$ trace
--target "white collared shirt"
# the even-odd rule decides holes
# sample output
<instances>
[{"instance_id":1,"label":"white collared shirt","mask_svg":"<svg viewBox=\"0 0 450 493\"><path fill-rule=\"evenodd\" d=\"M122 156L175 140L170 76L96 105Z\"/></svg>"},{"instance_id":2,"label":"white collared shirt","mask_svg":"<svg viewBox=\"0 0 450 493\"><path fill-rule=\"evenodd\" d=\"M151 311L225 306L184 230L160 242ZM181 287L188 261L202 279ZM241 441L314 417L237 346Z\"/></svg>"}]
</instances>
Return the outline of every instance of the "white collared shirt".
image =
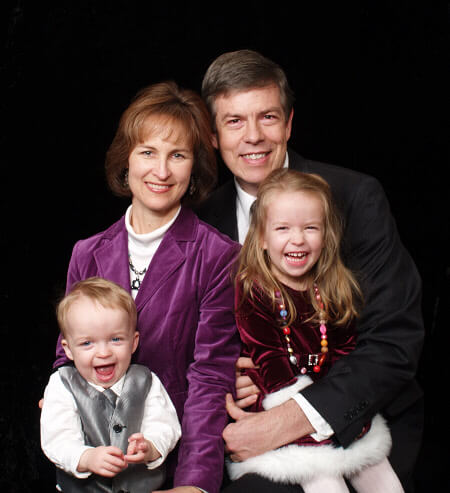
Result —
<instances>
[{"instance_id":1,"label":"white collared shirt","mask_svg":"<svg viewBox=\"0 0 450 493\"><path fill-rule=\"evenodd\" d=\"M235 176L234 180L237 192L236 201L237 226L238 230L238 240L240 244L243 244L249 228L250 222L250 209L253 203L256 199L256 197L244 191L240 185ZM283 168L288 168L289 162L288 154L286 152L285 162L284 160Z\"/></svg>"},{"instance_id":2,"label":"white collared shirt","mask_svg":"<svg viewBox=\"0 0 450 493\"><path fill-rule=\"evenodd\" d=\"M41 415L41 446L46 456L58 467L78 478L87 478L91 472L81 473L77 471L80 458L84 451L92 447L85 445L81 422L73 395L64 385L57 370L51 375L44 394L44 402ZM146 465L150 470L157 467L166 459L168 454L175 446L181 435L181 429L175 409L166 391L158 377L152 372L152 385L144 404L144 414L140 431L147 440L151 441L162 456ZM110 388L119 396L121 394L125 378L124 376ZM105 391L102 387L89 383L99 391Z\"/></svg>"},{"instance_id":3,"label":"white collared shirt","mask_svg":"<svg viewBox=\"0 0 450 493\"><path fill-rule=\"evenodd\" d=\"M236 200L236 208L238 235L239 243L243 244L249 228L250 222L250 209L256 197L245 192L239 184L236 178L234 178L237 193ZM328 438L334 434L333 429L306 399L298 392L293 398L300 407L316 431L312 436L315 440L320 441ZM287 152L283 168L289 168L289 160Z\"/></svg>"}]
</instances>

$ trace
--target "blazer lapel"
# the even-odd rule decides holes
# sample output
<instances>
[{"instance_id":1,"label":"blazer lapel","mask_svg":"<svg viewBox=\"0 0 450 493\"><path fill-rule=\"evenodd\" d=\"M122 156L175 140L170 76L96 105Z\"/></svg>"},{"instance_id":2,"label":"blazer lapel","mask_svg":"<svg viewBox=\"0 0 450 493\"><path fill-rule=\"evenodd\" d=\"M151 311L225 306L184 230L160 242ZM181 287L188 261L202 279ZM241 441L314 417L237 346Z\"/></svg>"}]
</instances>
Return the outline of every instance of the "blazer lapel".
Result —
<instances>
[{"instance_id":1,"label":"blazer lapel","mask_svg":"<svg viewBox=\"0 0 450 493\"><path fill-rule=\"evenodd\" d=\"M191 240L196 237L196 228L195 221L199 221L192 212L182 208L179 216L171 227L166 233L161 243L156 251L144 277L139 291L135 300L138 311L142 308L161 286L168 281L185 261L186 256L179 244Z\"/></svg>"},{"instance_id":2,"label":"blazer lapel","mask_svg":"<svg viewBox=\"0 0 450 493\"><path fill-rule=\"evenodd\" d=\"M104 234L105 244L94 252L94 256L98 270L98 275L117 283L130 293L130 281L128 259L128 236L125 226L124 217L114 226Z\"/></svg>"}]
</instances>

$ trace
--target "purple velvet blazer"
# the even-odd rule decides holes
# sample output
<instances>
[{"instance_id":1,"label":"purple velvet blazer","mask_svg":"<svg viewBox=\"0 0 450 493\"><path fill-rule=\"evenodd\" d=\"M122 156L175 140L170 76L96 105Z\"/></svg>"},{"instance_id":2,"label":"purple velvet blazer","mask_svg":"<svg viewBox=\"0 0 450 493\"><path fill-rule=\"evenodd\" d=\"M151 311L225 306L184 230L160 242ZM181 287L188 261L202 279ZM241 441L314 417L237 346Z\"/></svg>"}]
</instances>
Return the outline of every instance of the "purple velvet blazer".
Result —
<instances>
[{"instance_id":1,"label":"purple velvet blazer","mask_svg":"<svg viewBox=\"0 0 450 493\"><path fill-rule=\"evenodd\" d=\"M233 289L230 271L239 249L239 245L201 221L190 210L182 208L179 216L165 235L148 269L136 298L140 343L132 361L145 365L158 375L168 392L176 408L182 427L182 436L179 446L168 459L168 475L174 474L174 486L193 485L212 493L218 492L221 484L224 459L222 432L227 422L225 406L225 393L234 391L234 366L240 351L240 343L235 324L233 309ZM119 221L103 232L75 243L68 271L67 290L74 282L93 276L99 276L113 281L130 291L130 282L128 260L128 239L123 216ZM67 361L59 342L55 366L59 366Z\"/></svg>"}]
</instances>

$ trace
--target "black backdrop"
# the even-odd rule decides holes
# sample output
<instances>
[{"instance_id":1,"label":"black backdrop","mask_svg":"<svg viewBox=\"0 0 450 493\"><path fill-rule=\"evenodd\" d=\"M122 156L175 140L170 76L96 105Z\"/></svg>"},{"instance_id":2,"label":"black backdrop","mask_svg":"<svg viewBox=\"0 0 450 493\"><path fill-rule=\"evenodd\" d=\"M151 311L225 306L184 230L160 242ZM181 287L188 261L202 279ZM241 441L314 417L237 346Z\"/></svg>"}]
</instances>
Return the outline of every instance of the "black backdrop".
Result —
<instances>
[{"instance_id":1,"label":"black backdrop","mask_svg":"<svg viewBox=\"0 0 450 493\"><path fill-rule=\"evenodd\" d=\"M418 491L443 490L447 484L445 450L442 444L446 414L442 402L448 387L447 343L444 313L448 305L448 210L444 175L448 162L445 128L448 13L444 4L418 6L408 1L348 2L300 2L295 13L290 9L294 2L228 1L219 6L204 2L73 1L17 1L2 3L0 21L1 30L2 134L2 232L1 319L2 350L0 434L0 488L6 492L53 491L53 469L39 451L39 401L50 372L57 330L53 312L54 299L64 290L66 268L74 242L106 227L122 214L127 204L109 194L104 182L102 163L120 115L138 88L165 79L174 79L183 86L199 90L203 72L220 52L252 47L278 62L285 70L296 94L294 126L290 144L304 156L337 164L375 175L385 187L404 242L416 261L424 282L423 305L427 336L418 376L426 393L426 434L417 472Z\"/></svg>"}]
</instances>

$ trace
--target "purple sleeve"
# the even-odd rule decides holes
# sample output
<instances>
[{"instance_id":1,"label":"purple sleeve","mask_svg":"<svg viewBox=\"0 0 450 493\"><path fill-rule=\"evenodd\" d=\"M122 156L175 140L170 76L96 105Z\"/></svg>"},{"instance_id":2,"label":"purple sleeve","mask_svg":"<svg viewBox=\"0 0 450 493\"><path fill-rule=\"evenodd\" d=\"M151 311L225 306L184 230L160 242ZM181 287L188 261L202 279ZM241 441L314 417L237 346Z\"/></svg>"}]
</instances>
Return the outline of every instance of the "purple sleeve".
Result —
<instances>
[{"instance_id":1,"label":"purple sleeve","mask_svg":"<svg viewBox=\"0 0 450 493\"><path fill-rule=\"evenodd\" d=\"M182 436L178 458L178 465L175 473L174 486L194 485L203 489L209 493L218 493L221 484L224 459L224 447L222 432L228 421L225 405L225 394L234 392L235 378L235 364L240 352L240 343L236 328L233 306L234 292L230 276L231 268L235 258L235 251L230 249L227 255L222 255L212 270L208 268L209 281L201 299L200 308L200 317L196 333L194 359L187 372L189 387L182 422Z\"/></svg>"}]
</instances>

